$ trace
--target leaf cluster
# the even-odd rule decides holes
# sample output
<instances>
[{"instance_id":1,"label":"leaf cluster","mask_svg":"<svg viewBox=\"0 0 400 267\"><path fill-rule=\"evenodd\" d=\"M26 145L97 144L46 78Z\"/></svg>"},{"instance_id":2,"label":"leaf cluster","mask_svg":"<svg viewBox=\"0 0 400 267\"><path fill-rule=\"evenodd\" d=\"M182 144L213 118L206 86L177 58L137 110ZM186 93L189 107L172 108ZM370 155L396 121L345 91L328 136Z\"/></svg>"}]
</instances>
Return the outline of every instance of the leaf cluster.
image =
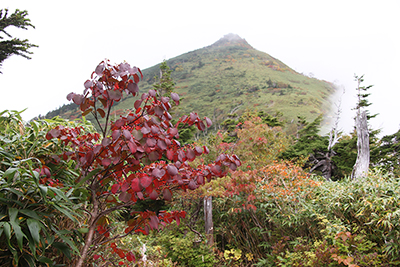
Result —
<instances>
[{"instance_id":1,"label":"leaf cluster","mask_svg":"<svg viewBox=\"0 0 400 267\"><path fill-rule=\"evenodd\" d=\"M55 125L71 123L59 119L38 121L33 121L29 124L24 124L19 111L1 111L0 124L1 133L0 138L0 225L0 237L7 241L1 244L0 260L1 265L14 266L36 266L41 263L50 266L55 266L72 258L73 254L79 254L78 243L83 238L78 225L82 214L79 210L85 197L82 193L71 186L76 176L73 163L62 161L57 166L53 163L58 160L49 156L64 149L56 142L49 141L45 139L46 132ZM53 176L48 175L53 172Z\"/></svg>"},{"instance_id":2,"label":"leaf cluster","mask_svg":"<svg viewBox=\"0 0 400 267\"><path fill-rule=\"evenodd\" d=\"M66 97L80 107L83 116L91 114L99 125L100 134L87 131L82 126L74 127L57 126L46 134L46 140L57 140L68 148L56 156L65 160L73 160L80 171L76 186L84 188L89 194L89 202L85 207L88 232L80 251L81 257L74 262L79 267L93 259L107 264L114 262L117 254L121 262L127 263L135 260L133 252L120 248L115 241L134 233L150 234L150 230L158 230L175 220L179 225L181 218L185 218L185 212L175 210L171 211L143 209L140 204L151 201L170 201L175 190L193 190L215 177L223 177L229 169L235 169L241 165L237 156L223 153L207 165L201 164L193 167L191 163L199 156L210 153L207 147L189 144L184 146L178 141L180 125L194 126L203 131L212 124L209 118L200 119L197 113L182 116L173 125L171 113L172 102L178 105L180 101L178 94L172 92L169 96L162 96L158 90L152 89L140 95L138 84L143 77L141 70L126 63L112 65L107 61L102 61L84 84L84 94L71 93ZM110 117L112 107L126 96L137 98L130 110L115 120ZM124 233L116 231L114 226L115 218L113 214L130 210ZM104 254L100 247L111 251L111 255ZM105 124L100 124L100 119L105 119Z\"/></svg>"}]
</instances>

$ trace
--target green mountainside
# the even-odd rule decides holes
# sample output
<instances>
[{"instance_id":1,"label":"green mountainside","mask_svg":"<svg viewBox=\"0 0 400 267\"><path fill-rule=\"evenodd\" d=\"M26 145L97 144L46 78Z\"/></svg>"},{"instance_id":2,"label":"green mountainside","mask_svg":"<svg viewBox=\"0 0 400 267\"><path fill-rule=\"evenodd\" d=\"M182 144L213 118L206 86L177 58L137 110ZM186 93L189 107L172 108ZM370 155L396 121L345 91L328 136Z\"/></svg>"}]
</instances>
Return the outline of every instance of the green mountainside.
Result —
<instances>
[{"instance_id":1,"label":"green mountainside","mask_svg":"<svg viewBox=\"0 0 400 267\"><path fill-rule=\"evenodd\" d=\"M174 111L175 115L179 116L193 111L198 113L200 117L207 116L216 124L223 122L232 111L239 114L247 110L264 111L272 115L280 112L287 121L297 120L297 116L303 116L310 121L314 119L320 114L327 115L331 107L329 100L335 89L332 83L305 76L296 72L282 62L263 52L257 50L250 46L245 40L234 34L228 34L210 46L186 53L166 61L172 72L172 77L176 85L175 90L182 98L181 104ZM144 78L139 84L140 90L144 92L152 88L155 81L154 77L160 74L159 64L143 70ZM64 118L75 119L81 115L74 104L70 104L48 113L47 118L59 115ZM126 98L115 106L114 114L115 118L124 113L126 109L133 108L134 98Z\"/></svg>"}]
</instances>

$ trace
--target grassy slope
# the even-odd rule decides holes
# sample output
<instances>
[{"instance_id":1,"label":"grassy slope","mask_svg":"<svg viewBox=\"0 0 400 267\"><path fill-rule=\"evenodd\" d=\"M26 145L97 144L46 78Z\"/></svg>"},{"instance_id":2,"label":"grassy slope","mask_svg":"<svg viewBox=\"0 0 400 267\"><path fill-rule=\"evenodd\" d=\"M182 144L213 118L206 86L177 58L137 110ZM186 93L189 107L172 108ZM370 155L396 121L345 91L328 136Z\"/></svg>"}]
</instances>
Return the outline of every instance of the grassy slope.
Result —
<instances>
[{"instance_id":1,"label":"grassy slope","mask_svg":"<svg viewBox=\"0 0 400 267\"><path fill-rule=\"evenodd\" d=\"M232 110L236 108L239 114L246 110L263 110L273 114L279 111L283 113L285 119L290 121L300 115L312 120L322 113L327 114L331 106L328 98L335 90L331 83L307 77L297 73L278 60L263 52L255 50L242 39L236 43L222 39L210 46L180 55L167 61L168 65L173 71L172 76L176 84L176 91L183 100L174 115L182 115L193 111L202 116L206 116L212 119L214 123L221 123ZM151 88L154 81L154 76L159 75L159 64L143 71L145 78L139 85L143 92ZM114 106L116 110L114 115L118 117L124 110L133 107L134 98L128 98ZM78 112L66 112L63 117L75 118ZM270 79L276 86L267 83Z\"/></svg>"}]
</instances>

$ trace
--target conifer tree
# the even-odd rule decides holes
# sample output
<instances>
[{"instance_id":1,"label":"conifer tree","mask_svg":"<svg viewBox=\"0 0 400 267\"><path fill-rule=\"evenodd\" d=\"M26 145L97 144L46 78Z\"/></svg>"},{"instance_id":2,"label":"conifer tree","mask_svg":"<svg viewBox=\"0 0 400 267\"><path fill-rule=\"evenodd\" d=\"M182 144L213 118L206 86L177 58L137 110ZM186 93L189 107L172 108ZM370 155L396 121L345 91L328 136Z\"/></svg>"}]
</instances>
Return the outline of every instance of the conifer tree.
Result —
<instances>
[{"instance_id":1,"label":"conifer tree","mask_svg":"<svg viewBox=\"0 0 400 267\"><path fill-rule=\"evenodd\" d=\"M29 55L34 53L28 50L33 47L39 47L36 45L32 44L26 39L13 38L6 30L7 27L12 26L27 30L29 26L35 28L27 17L28 13L27 11L21 11L17 9L14 13L8 16L8 9L0 9L0 32L6 35L7 39L0 35L0 68L4 60L13 55L18 55L30 59Z\"/></svg>"},{"instance_id":2,"label":"conifer tree","mask_svg":"<svg viewBox=\"0 0 400 267\"><path fill-rule=\"evenodd\" d=\"M295 144L288 149L279 156L284 159L295 160L302 160L307 159L303 167L307 168L311 168L312 171L316 170L320 170L325 177L330 177L326 179L330 179L331 175L331 171L326 168L326 164L321 165L320 162L325 161L329 142L328 137L324 136L321 136L318 134L320 127L321 122L323 117L320 115L312 122L307 122L304 117L298 117L298 123L299 127Z\"/></svg>"},{"instance_id":3,"label":"conifer tree","mask_svg":"<svg viewBox=\"0 0 400 267\"><path fill-rule=\"evenodd\" d=\"M400 129L396 133L389 135L383 137L380 142L380 146L375 149L375 151L379 159L378 164L380 166L385 170L393 174L398 177L400 176Z\"/></svg>"},{"instance_id":4,"label":"conifer tree","mask_svg":"<svg viewBox=\"0 0 400 267\"><path fill-rule=\"evenodd\" d=\"M166 60L165 60L161 63L160 68L160 77L155 77L156 82L153 86L154 89L158 91L161 96L170 96L174 89L175 84L172 79L171 75L172 71L167 64Z\"/></svg>"}]
</instances>

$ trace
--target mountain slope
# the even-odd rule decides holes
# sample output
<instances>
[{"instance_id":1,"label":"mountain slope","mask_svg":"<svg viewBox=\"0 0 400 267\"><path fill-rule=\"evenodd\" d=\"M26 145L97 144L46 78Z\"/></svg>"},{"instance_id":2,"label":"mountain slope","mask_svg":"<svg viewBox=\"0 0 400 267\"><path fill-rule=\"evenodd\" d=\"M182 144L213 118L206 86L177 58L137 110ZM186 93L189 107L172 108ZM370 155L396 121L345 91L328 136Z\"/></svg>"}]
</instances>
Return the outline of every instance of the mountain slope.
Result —
<instances>
[{"instance_id":1,"label":"mountain slope","mask_svg":"<svg viewBox=\"0 0 400 267\"><path fill-rule=\"evenodd\" d=\"M332 106L328 99L335 91L333 84L304 76L296 72L280 61L263 52L254 49L243 39L233 34L228 34L210 46L186 53L166 61L172 71L172 76L176 84L175 92L179 94L183 100L175 111L175 115L182 115L193 111L202 116L206 116L212 119L214 123L221 123L229 113L234 112L239 114L247 110L263 110L271 114L281 112L284 118L290 121L304 115L308 120L312 120L320 114L327 114ZM139 83L140 90L145 91L151 88L154 82L154 77L159 75L159 64L144 70L144 80ZM134 98L127 98L116 105L115 115L123 114L124 110L133 106ZM70 110L66 112L52 112L47 115L58 113L63 117L76 118L80 113L76 111Z\"/></svg>"}]
</instances>

